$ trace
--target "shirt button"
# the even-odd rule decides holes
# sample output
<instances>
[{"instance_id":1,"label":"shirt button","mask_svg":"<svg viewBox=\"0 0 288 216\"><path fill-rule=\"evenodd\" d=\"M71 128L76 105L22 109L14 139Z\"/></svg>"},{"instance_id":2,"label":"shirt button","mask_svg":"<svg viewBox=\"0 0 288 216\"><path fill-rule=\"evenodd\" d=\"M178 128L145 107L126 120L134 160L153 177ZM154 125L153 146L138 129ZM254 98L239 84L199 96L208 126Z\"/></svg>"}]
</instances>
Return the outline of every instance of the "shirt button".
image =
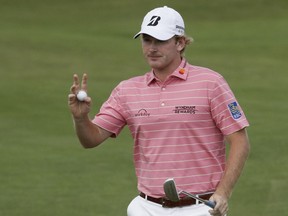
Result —
<instances>
[{"instance_id":1,"label":"shirt button","mask_svg":"<svg viewBox=\"0 0 288 216\"><path fill-rule=\"evenodd\" d=\"M162 91L165 91L167 89L164 87L162 87Z\"/></svg>"},{"instance_id":2,"label":"shirt button","mask_svg":"<svg viewBox=\"0 0 288 216\"><path fill-rule=\"evenodd\" d=\"M163 102L162 101L161 106L165 106L165 103Z\"/></svg>"}]
</instances>

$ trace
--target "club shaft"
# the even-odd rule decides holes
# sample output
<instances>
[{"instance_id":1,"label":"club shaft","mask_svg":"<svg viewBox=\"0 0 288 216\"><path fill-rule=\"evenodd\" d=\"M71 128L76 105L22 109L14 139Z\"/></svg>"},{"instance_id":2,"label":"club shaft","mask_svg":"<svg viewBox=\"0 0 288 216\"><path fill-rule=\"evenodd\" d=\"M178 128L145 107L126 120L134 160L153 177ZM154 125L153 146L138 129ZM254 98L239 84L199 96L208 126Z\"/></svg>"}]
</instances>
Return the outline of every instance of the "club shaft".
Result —
<instances>
[{"instance_id":1,"label":"club shaft","mask_svg":"<svg viewBox=\"0 0 288 216\"><path fill-rule=\"evenodd\" d=\"M192 194L185 191L180 191L179 193L185 194L186 195L190 197L198 200L204 203L207 201L203 199Z\"/></svg>"},{"instance_id":2,"label":"club shaft","mask_svg":"<svg viewBox=\"0 0 288 216\"><path fill-rule=\"evenodd\" d=\"M207 200L205 200L201 198L189 193L185 191L180 191L179 194L181 193L186 195L192 198L199 200L199 201L204 203L206 205L214 209L214 208L216 204L215 202Z\"/></svg>"}]
</instances>

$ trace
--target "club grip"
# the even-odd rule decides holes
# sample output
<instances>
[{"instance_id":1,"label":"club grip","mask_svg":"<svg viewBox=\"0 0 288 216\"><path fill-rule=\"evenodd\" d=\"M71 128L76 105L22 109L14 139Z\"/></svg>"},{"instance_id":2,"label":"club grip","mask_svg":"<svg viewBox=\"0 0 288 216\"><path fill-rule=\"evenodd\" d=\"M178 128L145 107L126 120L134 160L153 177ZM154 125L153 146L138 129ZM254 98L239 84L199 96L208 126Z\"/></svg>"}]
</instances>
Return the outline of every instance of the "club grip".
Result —
<instances>
[{"instance_id":1,"label":"club grip","mask_svg":"<svg viewBox=\"0 0 288 216\"><path fill-rule=\"evenodd\" d=\"M215 206L216 204L216 203L212 201L206 201L204 204L212 208L213 210Z\"/></svg>"}]
</instances>

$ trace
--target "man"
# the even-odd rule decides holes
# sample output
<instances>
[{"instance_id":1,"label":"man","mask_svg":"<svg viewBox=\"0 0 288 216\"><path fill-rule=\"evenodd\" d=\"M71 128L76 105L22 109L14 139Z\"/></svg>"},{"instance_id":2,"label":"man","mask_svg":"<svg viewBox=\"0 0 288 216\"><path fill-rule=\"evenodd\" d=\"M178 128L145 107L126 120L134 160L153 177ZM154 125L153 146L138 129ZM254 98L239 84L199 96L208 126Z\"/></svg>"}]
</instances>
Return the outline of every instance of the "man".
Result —
<instances>
[{"instance_id":1,"label":"man","mask_svg":"<svg viewBox=\"0 0 288 216\"><path fill-rule=\"evenodd\" d=\"M228 200L245 164L249 151L249 143L245 127L249 125L243 112L227 83L221 75L209 69L189 64L182 55L186 46L190 41L185 35L184 21L179 13L173 9L165 6L151 11L145 16L140 31L135 37L141 36L143 54L152 70L142 76L132 78L122 82L116 87L93 120L88 119L92 99L88 97L82 102L77 100L76 94L80 89L87 90L87 75L83 74L81 86L77 75L74 75L74 82L69 95L69 106L72 113L76 132L81 143L86 148L96 147L109 137L116 137L127 124L134 139L134 159L136 175L138 180L138 189L140 194L131 202L128 208L128 216L142 216L179 215L183 216L214 215L225 215L228 210ZM212 209L190 198L184 197L178 202L173 202L166 199L162 184L169 178L174 178L179 188L215 202L216 206ZM224 140L230 145L229 155L226 161Z\"/></svg>"}]
</instances>

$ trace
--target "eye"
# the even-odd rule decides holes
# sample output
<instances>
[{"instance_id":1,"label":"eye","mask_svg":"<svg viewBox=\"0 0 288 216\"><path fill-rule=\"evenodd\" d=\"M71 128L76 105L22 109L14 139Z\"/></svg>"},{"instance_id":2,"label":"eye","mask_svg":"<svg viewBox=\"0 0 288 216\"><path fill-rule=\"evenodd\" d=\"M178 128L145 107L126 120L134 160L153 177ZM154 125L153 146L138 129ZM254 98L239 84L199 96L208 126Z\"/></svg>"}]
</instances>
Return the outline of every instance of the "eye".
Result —
<instances>
[{"instance_id":1,"label":"eye","mask_svg":"<svg viewBox=\"0 0 288 216\"><path fill-rule=\"evenodd\" d=\"M161 40L157 40L157 43L160 44L164 44L168 42L167 40L165 41Z\"/></svg>"},{"instance_id":2,"label":"eye","mask_svg":"<svg viewBox=\"0 0 288 216\"><path fill-rule=\"evenodd\" d=\"M142 35L142 42L146 43L150 43L151 41L151 37L150 37L146 35Z\"/></svg>"},{"instance_id":3,"label":"eye","mask_svg":"<svg viewBox=\"0 0 288 216\"><path fill-rule=\"evenodd\" d=\"M146 42L151 42L151 39L147 37L143 37L143 41Z\"/></svg>"}]
</instances>

